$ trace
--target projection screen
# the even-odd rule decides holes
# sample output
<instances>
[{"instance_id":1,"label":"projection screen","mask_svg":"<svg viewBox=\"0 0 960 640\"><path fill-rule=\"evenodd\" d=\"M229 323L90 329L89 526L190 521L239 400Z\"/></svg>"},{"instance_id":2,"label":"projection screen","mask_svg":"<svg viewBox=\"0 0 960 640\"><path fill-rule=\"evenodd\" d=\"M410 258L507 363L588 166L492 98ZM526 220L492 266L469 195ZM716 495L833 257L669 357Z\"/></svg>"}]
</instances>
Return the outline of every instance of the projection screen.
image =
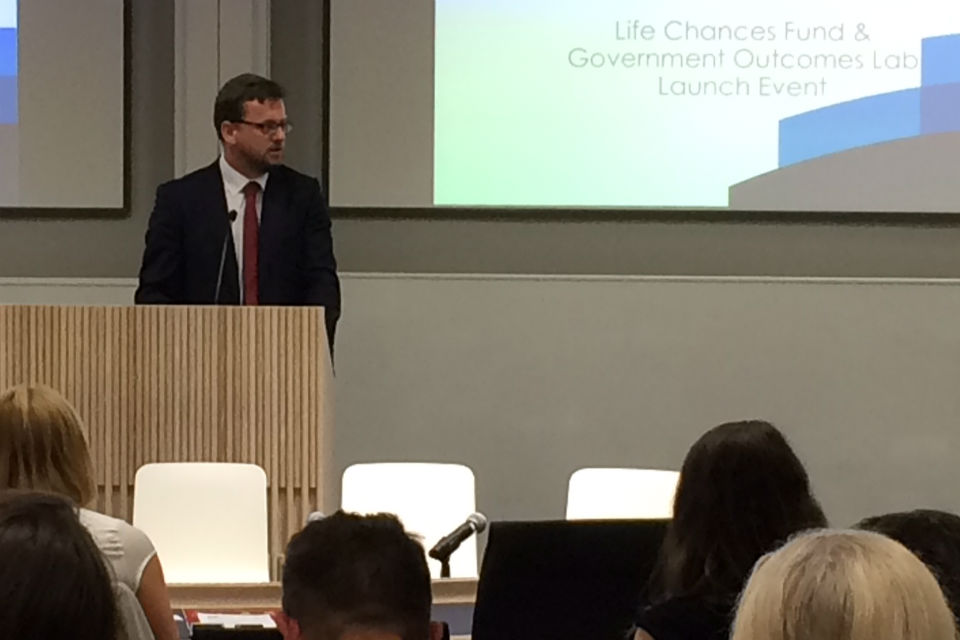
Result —
<instances>
[{"instance_id":1,"label":"projection screen","mask_svg":"<svg viewBox=\"0 0 960 640\"><path fill-rule=\"evenodd\" d=\"M960 3L916 0L911 5L863 0L814 0L799 4L758 0L645 2L614 0L331 0L329 175L332 204L365 207L524 207L865 212L949 212L960 204Z\"/></svg>"},{"instance_id":2,"label":"projection screen","mask_svg":"<svg viewBox=\"0 0 960 640\"><path fill-rule=\"evenodd\" d=\"M70 2L59 0L0 0L0 208L117 209L124 207L124 0L86 0Z\"/></svg>"}]
</instances>

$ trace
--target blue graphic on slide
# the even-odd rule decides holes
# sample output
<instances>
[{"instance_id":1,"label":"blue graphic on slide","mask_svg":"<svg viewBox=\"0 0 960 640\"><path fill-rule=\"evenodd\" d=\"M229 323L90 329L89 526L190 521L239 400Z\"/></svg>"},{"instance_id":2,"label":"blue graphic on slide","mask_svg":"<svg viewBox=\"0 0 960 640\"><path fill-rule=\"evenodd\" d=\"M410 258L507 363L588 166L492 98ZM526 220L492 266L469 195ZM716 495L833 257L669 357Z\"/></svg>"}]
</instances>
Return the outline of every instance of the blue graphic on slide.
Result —
<instances>
[{"instance_id":1,"label":"blue graphic on slide","mask_svg":"<svg viewBox=\"0 0 960 640\"><path fill-rule=\"evenodd\" d=\"M779 166L783 167L850 149L894 140L931 134L960 131L960 33L923 39L921 58L921 86L913 88L870 96L821 108L783 119L779 124Z\"/></svg>"},{"instance_id":2,"label":"blue graphic on slide","mask_svg":"<svg viewBox=\"0 0 960 640\"><path fill-rule=\"evenodd\" d=\"M18 40L17 17L17 0L0 0L0 125L9 124L16 124L18 120Z\"/></svg>"}]
</instances>

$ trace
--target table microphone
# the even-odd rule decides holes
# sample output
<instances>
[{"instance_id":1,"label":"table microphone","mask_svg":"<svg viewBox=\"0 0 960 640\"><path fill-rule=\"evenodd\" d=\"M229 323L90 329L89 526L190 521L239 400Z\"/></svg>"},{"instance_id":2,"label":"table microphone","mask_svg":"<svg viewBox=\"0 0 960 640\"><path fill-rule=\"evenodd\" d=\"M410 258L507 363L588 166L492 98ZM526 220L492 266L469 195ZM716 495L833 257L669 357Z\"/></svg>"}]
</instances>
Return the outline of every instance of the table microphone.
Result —
<instances>
[{"instance_id":1,"label":"table microphone","mask_svg":"<svg viewBox=\"0 0 960 640\"><path fill-rule=\"evenodd\" d=\"M442 561L448 558L460 545L464 541L475 533L479 533L485 530L488 520L482 513L476 512L468 516L465 522L459 526L452 532L438 541L428 553L430 557Z\"/></svg>"},{"instance_id":2,"label":"table microphone","mask_svg":"<svg viewBox=\"0 0 960 640\"><path fill-rule=\"evenodd\" d=\"M214 304L219 304L226 253L229 239L232 234L232 223L237 219L237 212L234 210L230 210L227 215L228 220L228 224L225 235L223 240L216 287L214 299Z\"/></svg>"}]
</instances>

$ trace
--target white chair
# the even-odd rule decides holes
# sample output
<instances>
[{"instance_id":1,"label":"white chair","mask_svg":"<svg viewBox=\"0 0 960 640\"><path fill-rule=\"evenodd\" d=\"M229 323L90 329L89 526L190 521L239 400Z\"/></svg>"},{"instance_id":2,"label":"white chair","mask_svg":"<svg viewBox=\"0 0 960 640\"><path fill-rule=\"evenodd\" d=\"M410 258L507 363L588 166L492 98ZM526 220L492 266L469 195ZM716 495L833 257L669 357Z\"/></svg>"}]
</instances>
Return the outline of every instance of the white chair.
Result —
<instances>
[{"instance_id":1,"label":"white chair","mask_svg":"<svg viewBox=\"0 0 960 640\"><path fill-rule=\"evenodd\" d=\"M155 463L142 466L135 475L133 524L145 532L155 545L168 583L269 583L268 517L267 512L267 481L265 471L257 465L228 463Z\"/></svg>"},{"instance_id":2,"label":"white chair","mask_svg":"<svg viewBox=\"0 0 960 640\"><path fill-rule=\"evenodd\" d=\"M583 468L574 472L569 479L566 514L567 520L596 519L649 519L672 518L673 503L680 472L666 470L623 468Z\"/></svg>"},{"instance_id":3,"label":"white chair","mask_svg":"<svg viewBox=\"0 0 960 640\"><path fill-rule=\"evenodd\" d=\"M469 515L475 511L475 483L473 471L464 465L433 463L365 463L351 465L342 473L341 508L345 511L365 514L382 512L395 513L408 531L420 537L425 550L429 550L438 540L464 522ZM451 577L477 577L477 537L470 537L450 557ZM428 558L431 575L436 578L440 576L440 562Z\"/></svg>"}]
</instances>

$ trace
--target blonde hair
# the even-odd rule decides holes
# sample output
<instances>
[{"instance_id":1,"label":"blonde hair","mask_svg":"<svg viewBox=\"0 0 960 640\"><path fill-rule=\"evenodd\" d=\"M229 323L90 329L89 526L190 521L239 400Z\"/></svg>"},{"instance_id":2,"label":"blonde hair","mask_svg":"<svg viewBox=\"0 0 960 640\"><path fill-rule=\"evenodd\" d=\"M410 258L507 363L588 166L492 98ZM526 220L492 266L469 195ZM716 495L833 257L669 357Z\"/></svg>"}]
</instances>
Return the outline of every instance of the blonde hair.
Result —
<instances>
[{"instance_id":1,"label":"blonde hair","mask_svg":"<svg viewBox=\"0 0 960 640\"><path fill-rule=\"evenodd\" d=\"M58 392L46 386L21 384L4 391L0 396L0 489L28 489L52 492L68 497L80 506L90 504L97 495L91 459L84 435L82 423L73 406Z\"/></svg>"},{"instance_id":2,"label":"blonde hair","mask_svg":"<svg viewBox=\"0 0 960 640\"><path fill-rule=\"evenodd\" d=\"M861 531L818 530L799 535L777 550L759 560L742 594L733 627L731 640L939 640L955 640L957 633L954 619L936 580L924 564L901 544L876 533Z\"/></svg>"}]
</instances>

